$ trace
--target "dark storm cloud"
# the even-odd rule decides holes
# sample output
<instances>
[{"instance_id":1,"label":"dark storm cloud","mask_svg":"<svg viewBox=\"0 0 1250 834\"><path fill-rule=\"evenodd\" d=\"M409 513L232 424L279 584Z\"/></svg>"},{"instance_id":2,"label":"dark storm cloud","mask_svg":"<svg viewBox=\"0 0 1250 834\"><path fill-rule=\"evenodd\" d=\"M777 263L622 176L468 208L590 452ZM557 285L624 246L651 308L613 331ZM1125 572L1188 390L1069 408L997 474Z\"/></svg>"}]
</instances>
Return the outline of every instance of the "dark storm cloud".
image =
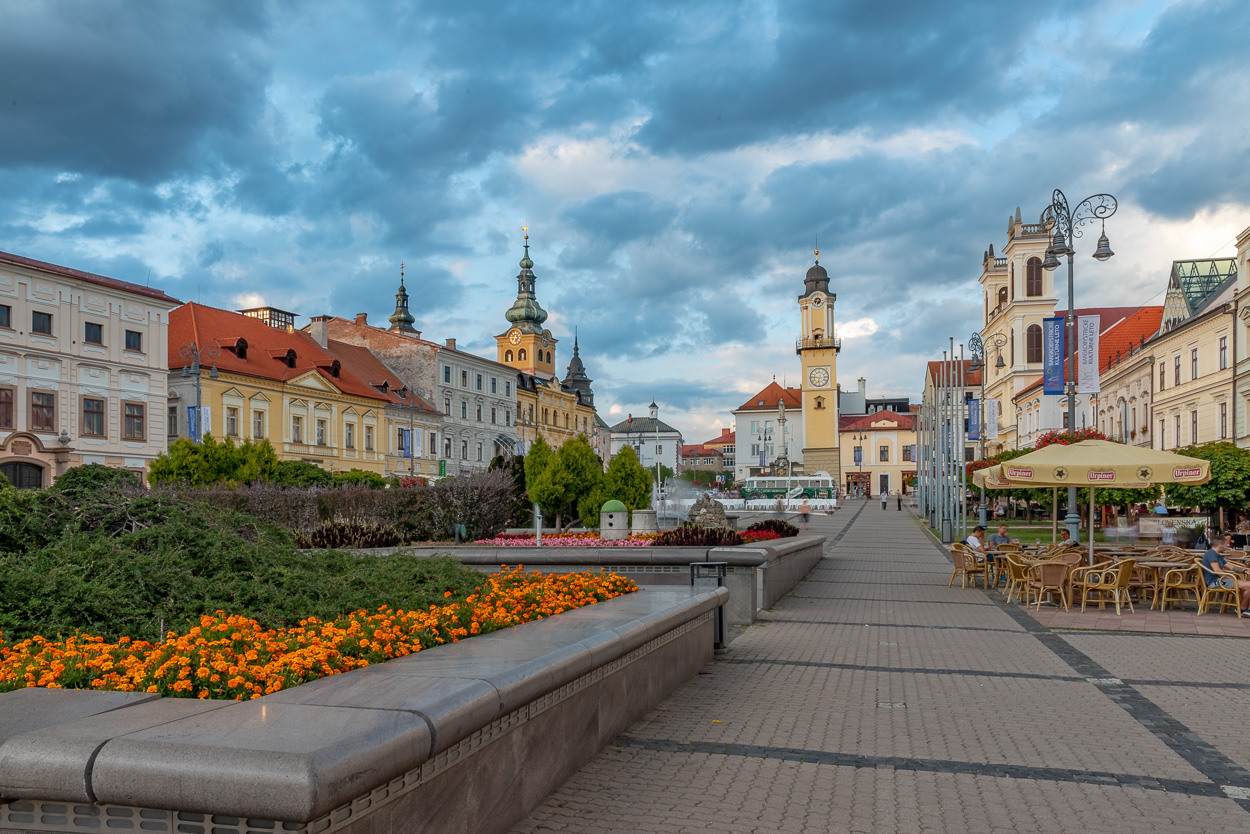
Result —
<instances>
[{"instance_id":1,"label":"dark storm cloud","mask_svg":"<svg viewBox=\"0 0 1250 834\"><path fill-rule=\"evenodd\" d=\"M267 26L260 2L148 2L141 10L130 4L100 0L73 2L6 5L0 33L0 156L7 167L25 165L154 183L177 172L205 148L204 143L213 134L246 131L263 105L263 80L269 64L261 39Z\"/></svg>"}]
</instances>

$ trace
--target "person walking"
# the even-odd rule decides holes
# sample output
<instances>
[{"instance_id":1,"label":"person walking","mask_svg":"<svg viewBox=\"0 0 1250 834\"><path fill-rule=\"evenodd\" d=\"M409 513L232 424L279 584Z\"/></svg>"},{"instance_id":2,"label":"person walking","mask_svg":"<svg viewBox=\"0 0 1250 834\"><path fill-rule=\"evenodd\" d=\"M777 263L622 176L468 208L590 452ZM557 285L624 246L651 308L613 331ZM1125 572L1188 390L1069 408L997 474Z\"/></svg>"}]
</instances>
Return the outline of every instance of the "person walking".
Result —
<instances>
[{"instance_id":1,"label":"person walking","mask_svg":"<svg viewBox=\"0 0 1250 834\"><path fill-rule=\"evenodd\" d=\"M809 517L812 509L807 499L804 500L799 508L805 530L809 525Z\"/></svg>"},{"instance_id":2,"label":"person walking","mask_svg":"<svg viewBox=\"0 0 1250 834\"><path fill-rule=\"evenodd\" d=\"M900 511L902 510L902 491L896 492L897 504L897 510Z\"/></svg>"},{"instance_id":3,"label":"person walking","mask_svg":"<svg viewBox=\"0 0 1250 834\"><path fill-rule=\"evenodd\" d=\"M881 506L882 510L888 509L888 501L889 495L888 491L883 490L880 495L881 501Z\"/></svg>"}]
</instances>

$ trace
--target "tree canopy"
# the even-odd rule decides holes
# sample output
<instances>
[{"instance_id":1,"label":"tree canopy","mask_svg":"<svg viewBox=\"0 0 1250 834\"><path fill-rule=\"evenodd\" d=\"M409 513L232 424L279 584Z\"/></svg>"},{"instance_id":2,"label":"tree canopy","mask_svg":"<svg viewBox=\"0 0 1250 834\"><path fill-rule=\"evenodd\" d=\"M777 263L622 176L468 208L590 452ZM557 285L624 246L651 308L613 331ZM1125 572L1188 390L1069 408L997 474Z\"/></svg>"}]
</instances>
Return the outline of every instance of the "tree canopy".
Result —
<instances>
[{"instance_id":1,"label":"tree canopy","mask_svg":"<svg viewBox=\"0 0 1250 834\"><path fill-rule=\"evenodd\" d=\"M1242 509L1250 503L1250 450L1242 449L1229 442L1215 442L1178 449L1177 454L1209 461L1211 465L1211 480L1204 484L1169 484L1165 490L1170 503L1181 506L1196 506L1209 509L1224 508Z\"/></svg>"},{"instance_id":2,"label":"tree canopy","mask_svg":"<svg viewBox=\"0 0 1250 834\"><path fill-rule=\"evenodd\" d=\"M164 482L188 483L194 486L236 485L275 480L280 466L274 450L266 439L254 443L249 439L236 446L230 437L221 443L207 434L199 444L184 438L171 443L168 453L161 454L149 467L148 479L153 485Z\"/></svg>"}]
</instances>

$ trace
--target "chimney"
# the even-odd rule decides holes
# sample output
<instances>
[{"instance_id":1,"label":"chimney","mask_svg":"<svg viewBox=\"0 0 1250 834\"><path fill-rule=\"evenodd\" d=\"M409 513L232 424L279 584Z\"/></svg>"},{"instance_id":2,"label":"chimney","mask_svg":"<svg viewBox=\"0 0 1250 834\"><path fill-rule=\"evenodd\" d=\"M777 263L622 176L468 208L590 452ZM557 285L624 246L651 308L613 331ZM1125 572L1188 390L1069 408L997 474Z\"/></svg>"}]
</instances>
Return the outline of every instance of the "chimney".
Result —
<instances>
[{"instance_id":1,"label":"chimney","mask_svg":"<svg viewBox=\"0 0 1250 834\"><path fill-rule=\"evenodd\" d=\"M721 428L721 436L724 437L729 435L732 429L728 428Z\"/></svg>"},{"instance_id":2,"label":"chimney","mask_svg":"<svg viewBox=\"0 0 1250 834\"><path fill-rule=\"evenodd\" d=\"M866 382L865 378L861 377L858 380L858 392L860 396L866 398Z\"/></svg>"},{"instance_id":3,"label":"chimney","mask_svg":"<svg viewBox=\"0 0 1250 834\"><path fill-rule=\"evenodd\" d=\"M456 338L446 338L446 347L450 349L456 349Z\"/></svg>"},{"instance_id":4,"label":"chimney","mask_svg":"<svg viewBox=\"0 0 1250 834\"><path fill-rule=\"evenodd\" d=\"M367 313L362 312L355 315L354 323L358 325L367 325Z\"/></svg>"},{"instance_id":5,"label":"chimney","mask_svg":"<svg viewBox=\"0 0 1250 834\"><path fill-rule=\"evenodd\" d=\"M328 347L328 323L330 316L321 315L323 316L315 316L310 319L309 333L317 344L324 349Z\"/></svg>"}]
</instances>

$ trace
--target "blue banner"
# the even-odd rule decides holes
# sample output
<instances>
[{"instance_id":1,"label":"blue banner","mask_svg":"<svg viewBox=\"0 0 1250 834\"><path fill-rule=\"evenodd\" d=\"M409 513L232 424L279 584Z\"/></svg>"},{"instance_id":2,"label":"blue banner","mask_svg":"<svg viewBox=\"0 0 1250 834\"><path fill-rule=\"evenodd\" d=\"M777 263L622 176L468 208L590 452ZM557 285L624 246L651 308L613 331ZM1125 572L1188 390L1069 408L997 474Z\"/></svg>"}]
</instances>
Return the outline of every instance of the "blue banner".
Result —
<instances>
[{"instance_id":1,"label":"blue banner","mask_svg":"<svg viewBox=\"0 0 1250 834\"><path fill-rule=\"evenodd\" d=\"M1044 318L1042 324L1043 368L1043 393L1048 395L1065 393L1064 384L1065 329L1063 317Z\"/></svg>"},{"instance_id":2,"label":"blue banner","mask_svg":"<svg viewBox=\"0 0 1250 834\"><path fill-rule=\"evenodd\" d=\"M862 463L862 451L861 447L856 446L858 447L854 447L854 464L858 466Z\"/></svg>"},{"instance_id":3,"label":"blue banner","mask_svg":"<svg viewBox=\"0 0 1250 834\"><path fill-rule=\"evenodd\" d=\"M974 398L969 401L968 434L968 439L974 441L980 439L980 414L981 404L979 399Z\"/></svg>"},{"instance_id":4,"label":"blue banner","mask_svg":"<svg viewBox=\"0 0 1250 834\"><path fill-rule=\"evenodd\" d=\"M408 458L412 458L412 434L410 429L400 429L400 447L401 457Z\"/></svg>"}]
</instances>

